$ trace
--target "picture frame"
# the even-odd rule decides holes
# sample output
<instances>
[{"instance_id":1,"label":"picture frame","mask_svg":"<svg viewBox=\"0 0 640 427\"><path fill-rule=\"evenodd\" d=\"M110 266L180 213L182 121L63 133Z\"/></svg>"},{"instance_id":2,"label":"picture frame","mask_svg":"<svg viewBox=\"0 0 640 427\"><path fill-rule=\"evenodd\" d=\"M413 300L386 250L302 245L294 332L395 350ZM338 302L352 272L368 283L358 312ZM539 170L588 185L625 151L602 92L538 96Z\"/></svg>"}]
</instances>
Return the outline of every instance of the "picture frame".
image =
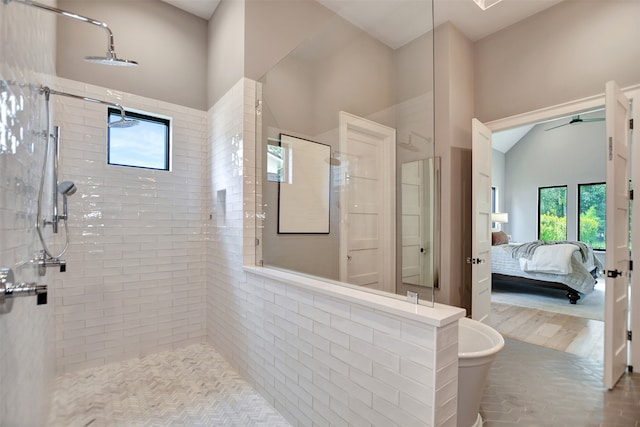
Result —
<instances>
[{"instance_id":1,"label":"picture frame","mask_svg":"<svg viewBox=\"0 0 640 427\"><path fill-rule=\"evenodd\" d=\"M280 134L280 145L286 153L285 173L278 185L278 234L330 234L330 188L331 172L330 168L331 146L329 145L285 134Z\"/></svg>"}]
</instances>

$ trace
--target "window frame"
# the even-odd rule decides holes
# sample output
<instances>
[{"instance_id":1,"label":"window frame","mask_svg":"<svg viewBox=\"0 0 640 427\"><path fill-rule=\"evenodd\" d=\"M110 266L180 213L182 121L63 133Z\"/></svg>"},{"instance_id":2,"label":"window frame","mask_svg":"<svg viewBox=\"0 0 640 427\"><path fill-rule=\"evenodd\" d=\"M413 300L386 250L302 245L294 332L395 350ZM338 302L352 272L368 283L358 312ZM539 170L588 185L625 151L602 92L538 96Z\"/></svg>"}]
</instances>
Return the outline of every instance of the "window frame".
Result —
<instances>
[{"instance_id":1,"label":"window frame","mask_svg":"<svg viewBox=\"0 0 640 427\"><path fill-rule=\"evenodd\" d=\"M564 206L565 210L564 214L565 222L565 235L563 240L567 240L568 232L566 225L567 223L568 217L566 209L567 209L568 195L568 185L554 185L550 186L546 186L538 187L538 196L537 219L537 239L542 241L541 236L542 227L541 220L541 193L543 190L557 188L565 188L565 201Z\"/></svg>"},{"instance_id":2,"label":"window frame","mask_svg":"<svg viewBox=\"0 0 640 427\"><path fill-rule=\"evenodd\" d=\"M599 251L606 251L606 180L601 182L587 183L578 183L577 194L577 237L578 241L582 241L581 238L581 228L580 224L581 218L581 188L589 186L600 185L604 186L605 190L605 197L604 201L605 211L604 221L605 225L605 233L604 248L593 249Z\"/></svg>"},{"instance_id":3,"label":"window frame","mask_svg":"<svg viewBox=\"0 0 640 427\"><path fill-rule=\"evenodd\" d=\"M108 125L112 115L121 116L120 108L108 107L107 112L107 165L114 166L118 166L142 169L162 171L171 171L172 163L172 118L165 116L141 111L125 109L126 118L130 119L141 120L163 125L165 126L164 157L164 163L165 167L160 168L156 167L145 166L116 163L111 163L111 129Z\"/></svg>"}]
</instances>

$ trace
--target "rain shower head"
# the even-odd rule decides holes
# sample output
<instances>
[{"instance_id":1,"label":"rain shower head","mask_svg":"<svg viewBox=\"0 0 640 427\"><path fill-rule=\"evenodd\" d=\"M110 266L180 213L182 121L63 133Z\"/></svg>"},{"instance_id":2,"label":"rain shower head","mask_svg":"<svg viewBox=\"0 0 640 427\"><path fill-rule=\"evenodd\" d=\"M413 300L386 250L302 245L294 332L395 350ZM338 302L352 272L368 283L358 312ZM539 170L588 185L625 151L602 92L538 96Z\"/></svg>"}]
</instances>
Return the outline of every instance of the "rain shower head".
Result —
<instances>
[{"instance_id":1,"label":"rain shower head","mask_svg":"<svg viewBox=\"0 0 640 427\"><path fill-rule=\"evenodd\" d=\"M127 128L135 126L139 124L140 123L136 120L128 119L124 117L119 120L115 121L109 123L109 127L112 128Z\"/></svg>"},{"instance_id":2,"label":"rain shower head","mask_svg":"<svg viewBox=\"0 0 640 427\"><path fill-rule=\"evenodd\" d=\"M89 102L102 104L110 106L119 109L121 115L121 119L108 124L109 127L120 128L131 127L137 125L138 121L126 118L126 114L124 108L119 104L114 103L98 99L54 90L47 87L41 87L41 92L44 93L47 98L51 95L58 95L83 100Z\"/></svg>"},{"instance_id":3,"label":"rain shower head","mask_svg":"<svg viewBox=\"0 0 640 427\"><path fill-rule=\"evenodd\" d=\"M59 184L58 185L58 192L59 192L64 196L70 196L76 193L77 189L77 188L73 182L69 181L65 181Z\"/></svg>"},{"instance_id":4,"label":"rain shower head","mask_svg":"<svg viewBox=\"0 0 640 427\"><path fill-rule=\"evenodd\" d=\"M8 4L12 1L58 14L59 15L97 26L105 30L107 34L107 51L106 56L102 57L94 56L89 56L85 57L85 60L92 63L108 65L131 67L139 65L136 61L116 58L113 34L106 23L99 21L80 15L30 0L3 0L4 4Z\"/></svg>"},{"instance_id":5,"label":"rain shower head","mask_svg":"<svg viewBox=\"0 0 640 427\"><path fill-rule=\"evenodd\" d=\"M103 65L107 65L125 67L131 67L139 65L136 61L121 59L116 57L115 53L113 53L103 57L95 56L85 56L84 60L91 63Z\"/></svg>"}]
</instances>

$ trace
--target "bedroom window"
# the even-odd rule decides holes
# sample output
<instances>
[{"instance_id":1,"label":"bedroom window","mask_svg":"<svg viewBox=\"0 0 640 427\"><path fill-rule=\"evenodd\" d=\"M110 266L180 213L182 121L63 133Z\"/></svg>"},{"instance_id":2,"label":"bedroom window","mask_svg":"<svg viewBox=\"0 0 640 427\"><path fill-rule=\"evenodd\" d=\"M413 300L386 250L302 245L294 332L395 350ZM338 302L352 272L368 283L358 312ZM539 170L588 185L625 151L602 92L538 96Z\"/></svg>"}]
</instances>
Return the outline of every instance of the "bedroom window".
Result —
<instances>
[{"instance_id":1,"label":"bedroom window","mask_svg":"<svg viewBox=\"0 0 640 427\"><path fill-rule=\"evenodd\" d=\"M590 244L595 250L605 250L606 212L606 183L596 183L594 184L578 184L578 207L579 211L578 226L578 240Z\"/></svg>"},{"instance_id":2,"label":"bedroom window","mask_svg":"<svg viewBox=\"0 0 640 427\"><path fill-rule=\"evenodd\" d=\"M567 240L566 214L567 186L555 186L553 187L538 187L538 239L544 241Z\"/></svg>"}]
</instances>

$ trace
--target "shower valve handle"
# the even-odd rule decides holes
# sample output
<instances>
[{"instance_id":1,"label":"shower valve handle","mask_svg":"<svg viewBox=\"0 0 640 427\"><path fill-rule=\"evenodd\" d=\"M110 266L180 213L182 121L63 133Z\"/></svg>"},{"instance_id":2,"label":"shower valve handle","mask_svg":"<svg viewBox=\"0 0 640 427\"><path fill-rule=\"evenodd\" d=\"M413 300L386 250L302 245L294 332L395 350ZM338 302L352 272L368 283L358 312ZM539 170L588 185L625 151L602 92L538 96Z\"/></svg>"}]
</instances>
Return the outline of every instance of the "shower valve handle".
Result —
<instances>
[{"instance_id":1,"label":"shower valve handle","mask_svg":"<svg viewBox=\"0 0 640 427\"><path fill-rule=\"evenodd\" d=\"M14 298L20 296L24 296L37 295L37 305L46 304L47 300L46 296L47 294L47 285L39 285L34 282L28 283L26 282L14 283L14 275L12 270L7 268L0 268L0 305L4 304L4 303L7 298Z\"/></svg>"},{"instance_id":2,"label":"shower valve handle","mask_svg":"<svg viewBox=\"0 0 640 427\"><path fill-rule=\"evenodd\" d=\"M66 272L66 261L58 258L49 257L42 251L37 254L36 258L32 261L38 269L38 275L42 276L46 275L46 267L59 267L59 270L61 273Z\"/></svg>"}]
</instances>

